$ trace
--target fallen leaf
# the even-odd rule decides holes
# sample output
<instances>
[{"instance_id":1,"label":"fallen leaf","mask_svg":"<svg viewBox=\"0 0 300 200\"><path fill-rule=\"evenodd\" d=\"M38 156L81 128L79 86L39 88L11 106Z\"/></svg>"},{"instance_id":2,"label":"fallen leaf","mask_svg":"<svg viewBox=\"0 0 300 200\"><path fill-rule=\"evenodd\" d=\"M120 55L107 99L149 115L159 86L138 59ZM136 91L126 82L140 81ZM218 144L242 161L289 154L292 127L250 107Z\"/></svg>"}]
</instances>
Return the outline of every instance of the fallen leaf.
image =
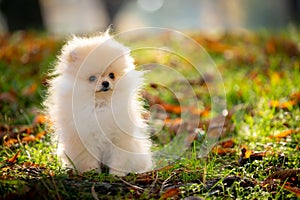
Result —
<instances>
[{"instance_id":1,"label":"fallen leaf","mask_svg":"<svg viewBox=\"0 0 300 200\"><path fill-rule=\"evenodd\" d=\"M269 39L271 40L268 40L265 46L265 52L268 54L275 54L276 52L275 40L273 39Z\"/></svg>"},{"instance_id":2,"label":"fallen leaf","mask_svg":"<svg viewBox=\"0 0 300 200\"><path fill-rule=\"evenodd\" d=\"M160 198L160 200L164 200L170 198L174 198L178 197L178 196L180 193L180 189L178 188L169 188L171 189L167 189Z\"/></svg>"},{"instance_id":3,"label":"fallen leaf","mask_svg":"<svg viewBox=\"0 0 300 200\"><path fill-rule=\"evenodd\" d=\"M275 190L271 188L275 188L275 189L279 186L293 193L298 197L300 197L300 190L297 186L299 181L300 175L300 170L299 168L297 169L290 169L280 170L273 173L266 178L261 184L264 187L266 187L272 190Z\"/></svg>"},{"instance_id":4,"label":"fallen leaf","mask_svg":"<svg viewBox=\"0 0 300 200\"><path fill-rule=\"evenodd\" d=\"M274 135L268 136L271 138L284 138L292 134L295 134L300 132L300 129L295 130L289 129L291 130L287 130Z\"/></svg>"},{"instance_id":5,"label":"fallen leaf","mask_svg":"<svg viewBox=\"0 0 300 200\"><path fill-rule=\"evenodd\" d=\"M30 85L24 89L23 88L22 94L25 96L29 96L35 94L37 89L37 85L38 84L34 83Z\"/></svg>"},{"instance_id":6,"label":"fallen leaf","mask_svg":"<svg viewBox=\"0 0 300 200\"><path fill-rule=\"evenodd\" d=\"M293 193L298 197L300 197L300 189L297 187L293 187L288 185L284 185L283 188L291 192L292 193Z\"/></svg>"},{"instance_id":7,"label":"fallen leaf","mask_svg":"<svg viewBox=\"0 0 300 200\"><path fill-rule=\"evenodd\" d=\"M42 114L40 114L36 116L35 117L33 121L33 123L34 125L39 124L45 124L48 120L46 116Z\"/></svg>"},{"instance_id":8,"label":"fallen leaf","mask_svg":"<svg viewBox=\"0 0 300 200\"><path fill-rule=\"evenodd\" d=\"M4 141L4 145L9 147L10 146L19 142L18 141L17 139L11 138L12 139L8 139Z\"/></svg>"},{"instance_id":9,"label":"fallen leaf","mask_svg":"<svg viewBox=\"0 0 300 200\"><path fill-rule=\"evenodd\" d=\"M225 141L221 143L221 146L224 148L233 148L235 144L233 140L231 139L226 141Z\"/></svg>"},{"instance_id":10,"label":"fallen leaf","mask_svg":"<svg viewBox=\"0 0 300 200\"><path fill-rule=\"evenodd\" d=\"M182 119L180 118L170 119L172 118L166 118L165 120L165 124L168 126L173 126L179 124L183 123L182 122Z\"/></svg>"},{"instance_id":11,"label":"fallen leaf","mask_svg":"<svg viewBox=\"0 0 300 200\"><path fill-rule=\"evenodd\" d=\"M244 164L253 162L255 160L262 160L264 156L265 158L266 152L261 152L255 153L251 150L247 150L246 148L242 148L241 150L241 154L239 158L238 162L240 165L244 165Z\"/></svg>"},{"instance_id":12,"label":"fallen leaf","mask_svg":"<svg viewBox=\"0 0 300 200\"><path fill-rule=\"evenodd\" d=\"M271 100L269 103L270 108L271 107L276 107L274 108L280 107L280 102L277 100Z\"/></svg>"},{"instance_id":13,"label":"fallen leaf","mask_svg":"<svg viewBox=\"0 0 300 200\"><path fill-rule=\"evenodd\" d=\"M0 96L0 101L7 102L15 102L17 101L17 97L15 93L13 92L3 92L5 93L1 93Z\"/></svg>"},{"instance_id":14,"label":"fallen leaf","mask_svg":"<svg viewBox=\"0 0 300 200\"><path fill-rule=\"evenodd\" d=\"M208 107L205 107L205 109L200 111L199 109L192 111L192 113L196 115L200 115L200 116L205 118L210 116L211 112L211 110L210 106L206 106Z\"/></svg>"},{"instance_id":15,"label":"fallen leaf","mask_svg":"<svg viewBox=\"0 0 300 200\"><path fill-rule=\"evenodd\" d=\"M161 103L160 105L164 108L166 112L177 114L181 114L182 111L181 106L169 104L167 103Z\"/></svg>"},{"instance_id":16,"label":"fallen leaf","mask_svg":"<svg viewBox=\"0 0 300 200\"><path fill-rule=\"evenodd\" d=\"M267 180L272 179L280 179L282 181L287 181L285 180L290 179L292 180L288 182L292 182L298 180L298 177L300 177L300 169L286 169L284 170L280 170L275 172L267 177Z\"/></svg>"},{"instance_id":17,"label":"fallen leaf","mask_svg":"<svg viewBox=\"0 0 300 200\"><path fill-rule=\"evenodd\" d=\"M300 103L300 92L296 92L292 94L291 93L290 99L291 101L295 101L296 103Z\"/></svg>"},{"instance_id":18,"label":"fallen leaf","mask_svg":"<svg viewBox=\"0 0 300 200\"><path fill-rule=\"evenodd\" d=\"M2 143L6 146L10 146L12 145L20 142L25 143L32 142L40 139L45 136L46 132L45 131L37 132L36 134L36 130L37 130L35 126L29 126L19 125L21 126L4 127L0 127L0 130L3 129L3 132L0 131L0 140L4 142Z\"/></svg>"},{"instance_id":19,"label":"fallen leaf","mask_svg":"<svg viewBox=\"0 0 300 200\"><path fill-rule=\"evenodd\" d=\"M24 136L22 139L22 143L26 143L35 141L37 139L32 135L26 135L28 136Z\"/></svg>"},{"instance_id":20,"label":"fallen leaf","mask_svg":"<svg viewBox=\"0 0 300 200\"><path fill-rule=\"evenodd\" d=\"M295 105L297 103L294 101L285 101L287 102L283 102L281 105L281 108L284 109L288 109Z\"/></svg>"},{"instance_id":21,"label":"fallen leaf","mask_svg":"<svg viewBox=\"0 0 300 200\"><path fill-rule=\"evenodd\" d=\"M281 102L277 101L279 100L272 100L269 102L269 106L272 107L279 109L289 109L295 105L296 103L296 102L292 100L291 101Z\"/></svg>"},{"instance_id":22,"label":"fallen leaf","mask_svg":"<svg viewBox=\"0 0 300 200\"><path fill-rule=\"evenodd\" d=\"M234 149L233 148L235 144L232 139L229 140L221 142L217 145L214 148L213 146L212 152L222 156L228 154L232 155L236 153L236 150Z\"/></svg>"},{"instance_id":23,"label":"fallen leaf","mask_svg":"<svg viewBox=\"0 0 300 200\"><path fill-rule=\"evenodd\" d=\"M27 168L31 167L38 168L45 168L45 165L42 164L42 165L30 162L24 162L22 165L22 167Z\"/></svg>"},{"instance_id":24,"label":"fallen leaf","mask_svg":"<svg viewBox=\"0 0 300 200\"><path fill-rule=\"evenodd\" d=\"M44 131L37 133L35 136L36 139L38 140L45 136L46 132Z\"/></svg>"},{"instance_id":25,"label":"fallen leaf","mask_svg":"<svg viewBox=\"0 0 300 200\"><path fill-rule=\"evenodd\" d=\"M212 152L222 156L225 155L229 154L231 155L236 153L235 149L229 148L215 147L212 149Z\"/></svg>"},{"instance_id":26,"label":"fallen leaf","mask_svg":"<svg viewBox=\"0 0 300 200\"><path fill-rule=\"evenodd\" d=\"M42 59L46 56L56 52L59 47L58 42L56 39L49 37L37 37L37 35L26 32L20 34L19 32L9 36L9 37L5 36L1 36L4 42L0 45L0 59L6 63L17 62L21 64L40 63Z\"/></svg>"},{"instance_id":27,"label":"fallen leaf","mask_svg":"<svg viewBox=\"0 0 300 200\"><path fill-rule=\"evenodd\" d=\"M163 108L166 112L171 113L178 115L179 115L183 112L188 112L194 115L205 117L209 116L211 108L208 106L203 110L193 107L176 105L167 103L163 101L163 100L156 96L154 96L146 92L144 92L143 95L143 97L149 101L150 106L158 104Z\"/></svg>"},{"instance_id":28,"label":"fallen leaf","mask_svg":"<svg viewBox=\"0 0 300 200\"><path fill-rule=\"evenodd\" d=\"M7 158L7 162L11 163L15 163L16 162L18 157L19 157L20 153L20 149L14 156L8 159Z\"/></svg>"},{"instance_id":29,"label":"fallen leaf","mask_svg":"<svg viewBox=\"0 0 300 200\"><path fill-rule=\"evenodd\" d=\"M30 126L26 126L22 127L22 129L20 129L19 133L22 133L29 134L33 133L33 128Z\"/></svg>"},{"instance_id":30,"label":"fallen leaf","mask_svg":"<svg viewBox=\"0 0 300 200\"><path fill-rule=\"evenodd\" d=\"M285 38L279 37L271 37L267 42L265 46L265 53L270 55L275 54L282 53L287 55L291 57L294 56L298 56L300 52L297 44L293 41Z\"/></svg>"}]
</instances>

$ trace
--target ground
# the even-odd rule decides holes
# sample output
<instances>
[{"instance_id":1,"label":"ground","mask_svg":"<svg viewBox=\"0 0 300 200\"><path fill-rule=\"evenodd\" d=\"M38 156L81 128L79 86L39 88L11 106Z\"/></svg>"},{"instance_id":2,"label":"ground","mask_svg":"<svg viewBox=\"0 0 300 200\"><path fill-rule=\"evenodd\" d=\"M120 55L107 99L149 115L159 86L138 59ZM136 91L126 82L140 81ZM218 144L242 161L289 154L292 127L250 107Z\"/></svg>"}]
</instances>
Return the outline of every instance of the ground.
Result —
<instances>
[{"instance_id":1,"label":"ground","mask_svg":"<svg viewBox=\"0 0 300 200\"><path fill-rule=\"evenodd\" d=\"M184 80L174 76L167 83L173 90L156 82L146 85L142 92L145 109L151 108L152 117L158 119L150 122L155 127L161 126L162 130L157 134L151 133L154 144L153 150L163 149L165 145L177 137L176 132L180 131L187 136L189 146L183 151L178 152L178 157L163 164L158 169L142 174L130 174L125 177L117 177L108 174L104 167L104 173L99 174L93 171L81 174L62 167L55 154L55 145L51 140L53 133L45 115L41 112L49 78L49 72L55 62L55 56L65 41L43 33L27 32L20 32L0 37L0 112L0 199L151 199L175 199L196 196L200 199L294 199L300 198L300 78L300 30L294 27L289 27L283 30L271 31L263 30L255 32L225 32L217 34L209 34L201 32L187 32L186 34L204 48L215 64L214 72L198 73L186 57L179 57L166 51L132 51L138 67L146 63L158 63L183 74ZM141 38L127 42L133 47L148 44L160 44L187 51L190 59L202 57L199 52L190 48L190 42L185 42L169 44L171 35L165 34L154 38ZM159 81L168 78L169 71L154 71L145 76L150 79ZM220 112L214 105L213 94L226 103ZM203 153L203 144L210 141L217 141L207 154ZM196 107L190 100L191 91L197 99ZM210 129L213 121L214 126L223 128L221 132ZM183 81L192 87L192 91L186 90ZM190 118L181 113L189 113ZM196 124L197 129L189 128Z\"/></svg>"}]
</instances>

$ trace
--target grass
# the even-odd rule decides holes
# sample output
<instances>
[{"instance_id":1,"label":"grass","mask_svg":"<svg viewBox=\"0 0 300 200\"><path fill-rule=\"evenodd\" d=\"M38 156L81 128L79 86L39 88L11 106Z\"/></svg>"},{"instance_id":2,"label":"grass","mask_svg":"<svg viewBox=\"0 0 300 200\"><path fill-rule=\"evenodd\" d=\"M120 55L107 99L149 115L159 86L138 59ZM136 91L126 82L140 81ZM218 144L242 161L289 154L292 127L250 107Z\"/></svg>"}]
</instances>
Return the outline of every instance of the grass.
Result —
<instances>
[{"instance_id":1,"label":"grass","mask_svg":"<svg viewBox=\"0 0 300 200\"><path fill-rule=\"evenodd\" d=\"M175 161L160 169L142 174L130 174L125 177L117 177L104 173L99 174L93 171L82 174L63 168L55 154L55 144L51 143L51 133L47 124L40 113L41 103L47 87L47 74L63 42L44 34L30 33L18 33L1 37L0 73L2 74L0 81L0 134L2 141L0 148L0 199L26 199L34 197L40 199L97 199L112 199L116 198L127 199L174 199L192 196L198 196L207 199L297 199L300 195L300 155L299 151L300 137L299 131L300 119L300 69L299 30L291 28L278 32L240 33L221 33L217 38L197 32L188 34L203 46L213 59L222 75L222 82L215 81L215 75L205 74L201 77L187 60L165 52L133 51L138 66L145 63L157 63L168 66L180 73L194 87L191 92L175 74L164 88L159 84L148 85L145 89L148 99L145 103L147 108L154 104L153 98L159 98L161 106L165 108L169 106L165 113L169 118L169 124L165 124L162 130L153 136L156 149L160 149L171 140L175 138L179 119L185 117L176 112L176 105L180 102L185 107L191 106L194 111L199 109L192 106L191 93L196 92L198 107L201 111L200 124L204 132L198 133L197 139L191 141L191 146ZM227 108L230 114L226 118L225 129L214 148L205 157L201 156L201 146L205 141L204 136L214 137L213 132L207 132L208 120L217 117L219 113L210 109L211 99L208 89L213 84L217 96L222 93L220 88L225 87ZM173 72L167 71L162 72L154 70L147 75L149 79L157 81L166 79ZM152 110L152 116L162 121L160 108ZM175 43L173 47L189 49L189 43ZM167 45L168 39L164 36L152 39ZM140 46L138 41L128 41L131 46ZM192 133L187 127L183 126L183 133ZM191 51L191 57L197 57L197 51ZM201 83L203 76L207 83ZM189 118L185 123L190 124ZM171 92L170 88L178 93Z\"/></svg>"}]
</instances>

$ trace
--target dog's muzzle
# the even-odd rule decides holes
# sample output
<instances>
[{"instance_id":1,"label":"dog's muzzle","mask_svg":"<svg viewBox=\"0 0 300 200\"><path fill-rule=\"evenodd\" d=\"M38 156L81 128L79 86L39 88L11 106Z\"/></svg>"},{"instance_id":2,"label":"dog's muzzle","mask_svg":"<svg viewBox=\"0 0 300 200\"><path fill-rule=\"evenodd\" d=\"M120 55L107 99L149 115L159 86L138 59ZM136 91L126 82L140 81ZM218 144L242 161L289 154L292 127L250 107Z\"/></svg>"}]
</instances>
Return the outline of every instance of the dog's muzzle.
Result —
<instances>
[{"instance_id":1,"label":"dog's muzzle","mask_svg":"<svg viewBox=\"0 0 300 200\"><path fill-rule=\"evenodd\" d=\"M101 83L101 87L102 86L100 90L97 90L97 92L105 92L110 90L110 83L108 81L104 81Z\"/></svg>"}]
</instances>

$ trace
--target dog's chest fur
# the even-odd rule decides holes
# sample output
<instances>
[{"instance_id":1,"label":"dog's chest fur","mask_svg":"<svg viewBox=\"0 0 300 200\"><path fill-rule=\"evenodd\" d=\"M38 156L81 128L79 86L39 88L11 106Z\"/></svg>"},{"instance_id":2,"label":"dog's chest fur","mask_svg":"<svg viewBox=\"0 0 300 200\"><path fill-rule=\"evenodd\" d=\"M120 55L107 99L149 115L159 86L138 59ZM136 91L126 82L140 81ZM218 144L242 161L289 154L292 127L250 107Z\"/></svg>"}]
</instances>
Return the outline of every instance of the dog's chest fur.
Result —
<instances>
[{"instance_id":1,"label":"dog's chest fur","mask_svg":"<svg viewBox=\"0 0 300 200\"><path fill-rule=\"evenodd\" d=\"M95 111L98 112L104 112L109 106L107 102L105 101L99 101L95 102Z\"/></svg>"}]
</instances>

